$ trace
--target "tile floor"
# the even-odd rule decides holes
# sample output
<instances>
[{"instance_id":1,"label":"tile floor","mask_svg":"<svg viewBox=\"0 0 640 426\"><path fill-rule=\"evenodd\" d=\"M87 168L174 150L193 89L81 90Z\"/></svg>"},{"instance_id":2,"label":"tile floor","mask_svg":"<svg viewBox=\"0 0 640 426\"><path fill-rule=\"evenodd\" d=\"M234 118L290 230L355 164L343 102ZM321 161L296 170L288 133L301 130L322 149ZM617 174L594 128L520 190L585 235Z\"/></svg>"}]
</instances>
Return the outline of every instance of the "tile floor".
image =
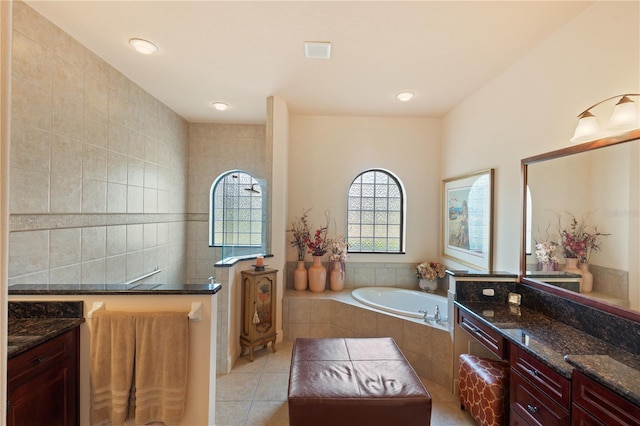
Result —
<instances>
[{"instance_id":1,"label":"tile floor","mask_svg":"<svg viewBox=\"0 0 640 426\"><path fill-rule=\"evenodd\" d=\"M288 426L287 389L292 347L292 342L276 343L276 353L272 352L270 347L255 352L254 361L249 363L249 356L246 355L237 360L230 375L218 376L216 394L216 426ZM441 386L423 379L425 385L432 397L432 426L471 426L476 425L468 414L461 410L457 398Z\"/></svg>"}]
</instances>

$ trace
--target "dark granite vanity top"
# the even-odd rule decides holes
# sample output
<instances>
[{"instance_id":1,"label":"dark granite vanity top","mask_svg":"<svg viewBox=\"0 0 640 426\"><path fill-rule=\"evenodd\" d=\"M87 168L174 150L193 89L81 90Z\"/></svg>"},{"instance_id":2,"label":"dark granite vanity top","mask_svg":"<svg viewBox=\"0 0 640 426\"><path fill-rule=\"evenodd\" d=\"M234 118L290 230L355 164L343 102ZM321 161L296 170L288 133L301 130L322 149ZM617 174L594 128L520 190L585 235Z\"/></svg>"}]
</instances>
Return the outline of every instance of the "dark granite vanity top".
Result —
<instances>
[{"instance_id":1,"label":"dark granite vanity top","mask_svg":"<svg viewBox=\"0 0 640 426\"><path fill-rule=\"evenodd\" d=\"M12 285L8 287L8 295L84 295L117 294L146 295L207 294L216 294L221 288L221 284L216 283L214 284L136 284L132 285L120 284L98 284L94 285L84 284L64 284L46 285L24 284Z\"/></svg>"},{"instance_id":2,"label":"dark granite vanity top","mask_svg":"<svg viewBox=\"0 0 640 426\"><path fill-rule=\"evenodd\" d=\"M571 378L572 369L576 368L636 404L640 406L640 356L623 350L547 316L537 311L520 306L514 306L497 302L454 302L457 307L473 315L489 325L513 344L523 348L536 357L567 378Z\"/></svg>"},{"instance_id":3,"label":"dark granite vanity top","mask_svg":"<svg viewBox=\"0 0 640 426\"><path fill-rule=\"evenodd\" d=\"M457 278L491 278L495 279L506 278L511 278L515 279L519 276L511 272L503 271L485 271L470 269L466 270L462 270L446 269L446 273Z\"/></svg>"},{"instance_id":4,"label":"dark granite vanity top","mask_svg":"<svg viewBox=\"0 0 640 426\"><path fill-rule=\"evenodd\" d=\"M7 354L9 359L53 338L77 327L84 322L82 301L56 302L20 302L8 301L8 333Z\"/></svg>"}]
</instances>

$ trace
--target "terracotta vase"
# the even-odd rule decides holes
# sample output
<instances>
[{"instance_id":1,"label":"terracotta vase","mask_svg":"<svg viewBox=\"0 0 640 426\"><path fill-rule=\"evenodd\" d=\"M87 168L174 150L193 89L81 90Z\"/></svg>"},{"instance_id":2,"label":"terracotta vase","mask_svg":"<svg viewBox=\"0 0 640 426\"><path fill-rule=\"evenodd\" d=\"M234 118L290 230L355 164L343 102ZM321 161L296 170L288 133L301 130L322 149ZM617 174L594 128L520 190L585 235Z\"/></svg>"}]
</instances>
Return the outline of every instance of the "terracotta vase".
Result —
<instances>
[{"instance_id":1,"label":"terracotta vase","mask_svg":"<svg viewBox=\"0 0 640 426\"><path fill-rule=\"evenodd\" d=\"M593 274L589 270L589 263L578 263L578 267L582 276L580 291L582 293L590 293L593 289Z\"/></svg>"},{"instance_id":2,"label":"terracotta vase","mask_svg":"<svg viewBox=\"0 0 640 426\"><path fill-rule=\"evenodd\" d=\"M313 256L313 264L308 268L309 287L310 291L318 293L325 291L327 272L326 267L322 263L322 256Z\"/></svg>"},{"instance_id":3,"label":"terracotta vase","mask_svg":"<svg viewBox=\"0 0 640 426\"><path fill-rule=\"evenodd\" d=\"M298 291L305 291L307 288L308 275L304 260L299 260L297 263L297 267L293 270L294 289Z\"/></svg>"},{"instance_id":4,"label":"terracotta vase","mask_svg":"<svg viewBox=\"0 0 640 426\"><path fill-rule=\"evenodd\" d=\"M344 290L344 271L342 270L342 266L339 261L335 261L330 263L333 265L330 274L330 286L331 290L336 292Z\"/></svg>"}]
</instances>

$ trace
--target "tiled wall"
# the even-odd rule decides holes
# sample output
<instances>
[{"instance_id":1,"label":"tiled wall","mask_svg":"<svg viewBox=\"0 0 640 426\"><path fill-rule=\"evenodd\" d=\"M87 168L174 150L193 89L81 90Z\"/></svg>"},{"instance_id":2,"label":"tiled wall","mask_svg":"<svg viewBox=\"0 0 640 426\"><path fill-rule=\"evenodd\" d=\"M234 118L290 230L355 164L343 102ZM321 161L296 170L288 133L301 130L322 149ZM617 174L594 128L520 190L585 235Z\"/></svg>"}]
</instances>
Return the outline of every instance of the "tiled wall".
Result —
<instances>
[{"instance_id":1,"label":"tiled wall","mask_svg":"<svg viewBox=\"0 0 640 426\"><path fill-rule=\"evenodd\" d=\"M271 172L271 155L267 151L265 125L236 124L189 124L188 212L187 283L202 283L215 273L212 265L221 259L222 254L220 248L209 248L209 224L210 192L211 186L216 178L227 171L239 169L245 171L258 179L270 180Z\"/></svg>"},{"instance_id":2,"label":"tiled wall","mask_svg":"<svg viewBox=\"0 0 640 426\"><path fill-rule=\"evenodd\" d=\"M284 339L291 341L298 337L324 338L329 337L393 337L400 348L419 376L435 382L447 388L451 387L453 376L453 363L452 359L453 345L449 331L374 311L338 300L333 300L330 295L317 295L289 290L283 300L283 325Z\"/></svg>"},{"instance_id":3,"label":"tiled wall","mask_svg":"<svg viewBox=\"0 0 640 426\"><path fill-rule=\"evenodd\" d=\"M187 169L188 126L184 120L121 73L22 2L15 2L13 15L10 198L9 284L116 283L133 279L160 266L163 272L153 277L158 282L183 282L186 247Z\"/></svg>"}]
</instances>

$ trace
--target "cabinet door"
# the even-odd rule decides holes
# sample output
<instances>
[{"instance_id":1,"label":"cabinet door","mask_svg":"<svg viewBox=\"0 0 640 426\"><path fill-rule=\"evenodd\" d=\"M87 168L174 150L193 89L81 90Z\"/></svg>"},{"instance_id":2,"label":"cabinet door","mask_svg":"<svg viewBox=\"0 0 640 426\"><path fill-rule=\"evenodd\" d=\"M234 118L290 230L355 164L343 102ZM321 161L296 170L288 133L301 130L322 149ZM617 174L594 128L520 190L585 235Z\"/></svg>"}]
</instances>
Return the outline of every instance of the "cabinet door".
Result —
<instances>
[{"instance_id":1,"label":"cabinet door","mask_svg":"<svg viewBox=\"0 0 640 426\"><path fill-rule=\"evenodd\" d=\"M54 426L73 426L78 424L79 400L78 396L79 328L76 328L37 346L9 360L7 367L7 425L12 426Z\"/></svg>"},{"instance_id":2,"label":"cabinet door","mask_svg":"<svg viewBox=\"0 0 640 426\"><path fill-rule=\"evenodd\" d=\"M607 426L585 411L579 406L573 403L572 410L572 426Z\"/></svg>"},{"instance_id":3,"label":"cabinet door","mask_svg":"<svg viewBox=\"0 0 640 426\"><path fill-rule=\"evenodd\" d=\"M629 401L616 394L607 388L576 370L574 370L572 378L573 393L573 402L589 413L604 424L611 426L615 425L636 426L640 425L640 408Z\"/></svg>"},{"instance_id":4,"label":"cabinet door","mask_svg":"<svg viewBox=\"0 0 640 426\"><path fill-rule=\"evenodd\" d=\"M7 420L7 426L31 426L35 425L42 426L70 426L77 424L75 412L69 409L69 404L74 402L69 392L75 379L74 368L71 363L68 359L54 366L15 389L8 394Z\"/></svg>"}]
</instances>

